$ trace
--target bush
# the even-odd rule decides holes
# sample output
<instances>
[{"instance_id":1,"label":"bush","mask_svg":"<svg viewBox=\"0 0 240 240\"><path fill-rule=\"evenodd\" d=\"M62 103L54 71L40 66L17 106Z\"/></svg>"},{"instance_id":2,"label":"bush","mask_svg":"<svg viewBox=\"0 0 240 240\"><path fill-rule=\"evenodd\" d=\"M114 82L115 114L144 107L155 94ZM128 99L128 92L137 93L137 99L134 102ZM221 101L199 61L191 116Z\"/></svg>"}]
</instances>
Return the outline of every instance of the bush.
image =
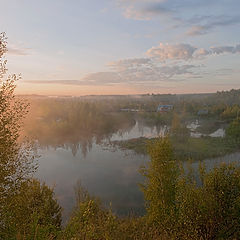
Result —
<instances>
[{"instance_id":1,"label":"bush","mask_svg":"<svg viewBox=\"0 0 240 240\"><path fill-rule=\"evenodd\" d=\"M117 225L116 217L112 214L111 210L106 209L102 207L100 201L95 198L90 196L86 190L79 184L76 190L77 205L75 208L62 236L63 239L84 239L88 240L101 239L118 239L114 237L116 233Z\"/></svg>"},{"instance_id":2,"label":"bush","mask_svg":"<svg viewBox=\"0 0 240 240\"><path fill-rule=\"evenodd\" d=\"M4 224L1 224L0 239L45 239L51 239L56 236L58 232L61 228L61 208L54 197L53 189L51 189L44 184L40 184L39 180L30 180L22 183L19 189L12 197L9 201L7 205L5 205L4 212L2 219L4 219Z\"/></svg>"},{"instance_id":3,"label":"bush","mask_svg":"<svg viewBox=\"0 0 240 240\"><path fill-rule=\"evenodd\" d=\"M240 141L240 119L235 119L229 126L226 131L226 136L231 139L238 143L239 145Z\"/></svg>"},{"instance_id":4,"label":"bush","mask_svg":"<svg viewBox=\"0 0 240 240\"><path fill-rule=\"evenodd\" d=\"M191 168L186 172L174 158L170 143L168 139L160 139L149 147L149 153L151 157L151 161L148 168L144 170L144 174L147 178L143 189L147 205L147 221L159 231L159 236L169 239L238 239L240 235L240 167L233 165L228 165L224 164L215 168L208 172L202 165L199 169L201 181L197 183L196 175Z\"/></svg>"}]
</instances>

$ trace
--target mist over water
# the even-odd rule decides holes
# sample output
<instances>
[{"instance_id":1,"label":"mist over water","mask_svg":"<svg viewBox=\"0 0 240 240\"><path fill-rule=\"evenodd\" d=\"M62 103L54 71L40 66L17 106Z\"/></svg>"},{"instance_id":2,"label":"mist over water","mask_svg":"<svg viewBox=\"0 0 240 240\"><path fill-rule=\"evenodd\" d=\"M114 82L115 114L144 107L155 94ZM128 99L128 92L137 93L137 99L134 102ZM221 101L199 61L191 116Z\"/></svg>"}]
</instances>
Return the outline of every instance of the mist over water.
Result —
<instances>
[{"instance_id":1,"label":"mist over water","mask_svg":"<svg viewBox=\"0 0 240 240\"><path fill-rule=\"evenodd\" d=\"M55 191L61 205L64 207L66 216L68 215L75 203L74 194L74 187L78 181L81 181L82 185L88 189L89 193L99 197L107 206L111 201L113 210L119 215L126 215L132 211L132 212L140 216L143 212L143 196L138 187L138 183L142 182L142 177L138 172L139 167L144 164L145 164L148 159L147 157L134 154L130 151L114 150L115 151L104 149L101 145L93 144L91 151L85 156L79 151L74 157L70 150L60 148L56 149L50 148L47 150L40 150L41 157L39 160L39 167L37 175L40 179L45 181L51 185L55 185Z\"/></svg>"},{"instance_id":2,"label":"mist over water","mask_svg":"<svg viewBox=\"0 0 240 240\"><path fill-rule=\"evenodd\" d=\"M63 214L64 222L68 218L75 204L75 197L74 188L79 181L92 195L100 198L103 203L107 206L111 205L113 212L120 216L126 216L130 214L139 215L144 215L144 202L143 195L139 188L139 184L144 180L139 171L140 166L148 164L149 156L145 154L138 154L134 151L121 148L117 143L131 140L148 139L166 135L169 131L174 118L172 112L161 114L156 113L157 102L144 102L140 99L142 105L144 109L136 113L134 109L140 109L139 103L133 103L123 100L109 103L109 101L92 101L53 99L45 99L43 100L36 100L31 103L32 108L25 124L25 134L29 137L35 140L40 157L38 160L39 166L36 176L42 181L53 187L60 204L64 209ZM211 121L204 119L199 122L198 117L190 118L186 118L186 127L190 132L191 138L198 138L205 136L220 138L224 137L225 132L224 125L218 124L214 124L210 125L208 132L202 133L198 131L199 128L208 126ZM212 159L204 161L208 169L212 168L215 162L218 164L229 160L232 156L227 156L214 160ZM121 109L128 104L132 105L133 112L121 112ZM196 170L199 162L194 162L192 166ZM239 154L233 156L234 159L240 160Z\"/></svg>"},{"instance_id":3,"label":"mist over water","mask_svg":"<svg viewBox=\"0 0 240 240\"><path fill-rule=\"evenodd\" d=\"M111 201L113 211L119 215L125 216L131 213L137 215L142 215L144 212L144 206L143 195L139 188L138 184L142 182L143 178L138 171L141 165L145 165L149 158L145 155L138 155L132 151L122 150L109 144L112 141L119 140L123 140L140 137L154 137L159 136L155 127L151 128L146 126L140 126L138 122L131 128L125 131L120 130L111 137L103 139L100 145L94 141L87 147L87 153L79 142L77 145L66 143L57 147L48 146L43 147L39 146L39 153L41 156L39 160L39 165L37 177L46 182L51 186L55 186L55 191L60 203L64 208L64 215L66 219L75 204L74 187L79 180L82 185L88 189L89 193L100 198L105 205L109 205Z\"/></svg>"}]
</instances>

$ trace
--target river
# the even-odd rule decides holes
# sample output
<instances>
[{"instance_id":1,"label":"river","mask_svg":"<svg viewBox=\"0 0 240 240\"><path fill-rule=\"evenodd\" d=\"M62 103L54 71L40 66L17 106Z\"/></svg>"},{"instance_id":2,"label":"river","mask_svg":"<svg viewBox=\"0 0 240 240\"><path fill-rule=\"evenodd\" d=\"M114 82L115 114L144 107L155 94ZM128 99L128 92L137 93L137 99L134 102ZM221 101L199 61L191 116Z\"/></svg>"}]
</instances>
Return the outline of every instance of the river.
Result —
<instances>
[{"instance_id":1,"label":"river","mask_svg":"<svg viewBox=\"0 0 240 240\"><path fill-rule=\"evenodd\" d=\"M117 132L105 139L100 144L93 140L90 145L85 151L81 150L81 146L73 149L72 145L67 143L63 146L56 147L39 147L38 152L40 156L39 161L39 167L36 176L42 181L53 187L57 198L60 204L64 208L63 215L64 222L68 218L75 203L75 196L74 189L79 181L88 191L92 195L99 197L106 207L111 203L113 212L121 216L125 216L129 214L133 214L140 215L144 214L144 202L143 195L139 188L139 183L143 183L143 178L139 172L140 166L144 165L149 161L149 157L144 155L138 155L132 151L119 149L108 144L109 142L117 140L124 140L141 137L156 137L164 134L167 126L162 126L161 128L145 126L137 122L130 130ZM226 156L222 158L210 159L205 160L207 167L213 167L213 165L222 162L231 162L235 160L240 161L240 152ZM196 169L198 165L196 162L193 164Z\"/></svg>"}]
</instances>

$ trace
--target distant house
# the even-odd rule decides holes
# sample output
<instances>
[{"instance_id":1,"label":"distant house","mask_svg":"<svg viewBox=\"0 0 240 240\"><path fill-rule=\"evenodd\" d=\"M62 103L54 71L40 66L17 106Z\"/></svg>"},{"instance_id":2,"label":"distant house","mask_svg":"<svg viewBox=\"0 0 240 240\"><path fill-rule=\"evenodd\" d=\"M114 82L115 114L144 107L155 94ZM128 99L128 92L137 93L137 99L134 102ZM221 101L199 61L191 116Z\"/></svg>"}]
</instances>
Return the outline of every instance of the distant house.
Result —
<instances>
[{"instance_id":1,"label":"distant house","mask_svg":"<svg viewBox=\"0 0 240 240\"><path fill-rule=\"evenodd\" d=\"M157 110L157 112L168 112L172 110L173 110L173 105L158 105Z\"/></svg>"},{"instance_id":2,"label":"distant house","mask_svg":"<svg viewBox=\"0 0 240 240\"><path fill-rule=\"evenodd\" d=\"M197 114L200 115L207 115L208 114L208 110L206 109L203 109L199 110Z\"/></svg>"}]
</instances>

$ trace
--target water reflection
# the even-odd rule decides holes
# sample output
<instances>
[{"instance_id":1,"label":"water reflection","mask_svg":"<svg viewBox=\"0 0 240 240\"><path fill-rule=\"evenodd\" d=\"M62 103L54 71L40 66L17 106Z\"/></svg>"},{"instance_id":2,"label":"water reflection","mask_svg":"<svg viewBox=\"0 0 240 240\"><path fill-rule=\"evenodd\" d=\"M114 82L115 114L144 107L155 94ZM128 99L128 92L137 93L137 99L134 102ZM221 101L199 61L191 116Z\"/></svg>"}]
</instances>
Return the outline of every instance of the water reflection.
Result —
<instances>
[{"instance_id":1,"label":"water reflection","mask_svg":"<svg viewBox=\"0 0 240 240\"><path fill-rule=\"evenodd\" d=\"M89 192L101 198L105 204L112 202L113 211L120 215L125 215L132 211L134 214L142 215L144 207L143 196L138 187L138 183L142 182L142 177L138 172L139 166L145 164L148 159L146 156L139 156L129 151L122 151L120 150L110 151L95 143L94 143L91 150L86 157L80 152L77 152L75 156L72 155L71 151L61 148L53 149L55 148L41 149L40 152L41 156L37 177L51 185L55 185L55 191L59 199L60 203L65 209L64 214L65 220L74 205L74 186L79 179L83 186L87 188Z\"/></svg>"},{"instance_id":2,"label":"water reflection","mask_svg":"<svg viewBox=\"0 0 240 240\"><path fill-rule=\"evenodd\" d=\"M221 163L232 164L230 163L235 163L239 164L240 162L240 152L236 152L238 153L229 154L222 157L212 158L204 160L200 163L202 163L206 166L206 170L208 171L215 167L220 165ZM195 170L197 170L199 165L199 162L195 162L191 164Z\"/></svg>"},{"instance_id":3,"label":"water reflection","mask_svg":"<svg viewBox=\"0 0 240 240\"><path fill-rule=\"evenodd\" d=\"M219 166L222 164L235 164L240 165L240 152L236 152L236 153L226 155L221 157L206 159L202 161L188 162L183 162L183 167L186 173L190 172L189 171L189 166L194 175L196 182L199 185L203 184L202 183L200 179L199 168L200 164L205 167L207 172L208 172L214 168Z\"/></svg>"},{"instance_id":4,"label":"water reflection","mask_svg":"<svg viewBox=\"0 0 240 240\"><path fill-rule=\"evenodd\" d=\"M213 127L211 132L207 134L205 132L205 134L201 132L197 131L200 126L201 128L201 124L197 118L196 120L191 122L188 125L187 123L187 127L190 131L191 137L198 138L206 136L213 137L224 137L225 135L225 128L224 130L225 125L221 125L216 123L212 126L211 124L212 128ZM209 122L208 125L210 125Z\"/></svg>"},{"instance_id":5,"label":"water reflection","mask_svg":"<svg viewBox=\"0 0 240 240\"><path fill-rule=\"evenodd\" d=\"M142 122L136 121L136 123L132 128L127 131L122 132L118 132L112 135L112 136L110 139L110 141L117 141L133 139L142 137L149 138L155 138L160 136L164 136L168 128L166 125L151 126L147 126Z\"/></svg>"},{"instance_id":6,"label":"water reflection","mask_svg":"<svg viewBox=\"0 0 240 240\"><path fill-rule=\"evenodd\" d=\"M146 137L154 137L158 136L166 131L166 126L159 127L147 126L136 121L135 124L126 126L115 133L111 134L104 138L104 135L96 137L91 137L86 139L81 137L69 139L52 139L52 142L46 142L40 141L39 150L40 157L39 162L39 168L37 173L37 177L51 185L55 185L55 191L59 199L60 203L64 208L64 219L66 219L74 205L74 187L78 180L89 190L90 194L93 194L101 198L105 204L112 202L112 209L119 215L126 215L130 213L141 215L144 211L144 205L143 196L137 184L142 181L142 177L137 170L148 161L148 157L137 155L131 151L123 151L115 147L111 147L110 142L116 140L124 140L143 136Z\"/></svg>"},{"instance_id":7,"label":"water reflection","mask_svg":"<svg viewBox=\"0 0 240 240\"><path fill-rule=\"evenodd\" d=\"M93 131L93 128L89 132L76 129L70 133L62 134L62 132L53 131L48 135L38 134L40 160L39 158L39 168L36 176L50 185L55 185L55 191L60 203L64 209L64 219L66 219L75 203L74 192L74 187L80 179L83 186L87 188L90 193L101 198L105 204L112 203L113 211L120 215L126 215L132 212L135 214L140 215L144 213L144 206L143 195L139 189L138 183L141 183L143 179L138 170L141 165L145 165L149 160L148 156L135 154L131 151L121 150L110 145L111 141L122 140L126 140L134 138L145 137L150 138L165 134L170 128L165 125L152 126L147 125L143 122L129 118L123 125L119 125L104 129L107 131ZM214 163L236 159L240 162L240 154L227 156L223 158L204 160L208 168L212 167ZM193 165L196 170L199 164L194 162Z\"/></svg>"},{"instance_id":8,"label":"water reflection","mask_svg":"<svg viewBox=\"0 0 240 240\"><path fill-rule=\"evenodd\" d=\"M151 126L147 126L142 122L137 121L133 120L123 126L122 126L111 131L101 132L79 132L77 128L72 134L62 134L56 131L49 132L46 136L46 133L33 134L33 137L36 138L39 146L39 148L47 150L50 148L56 149L61 148L68 150L72 152L73 156L76 156L79 150L85 158L92 149L93 143L100 145L104 145L109 144L114 141L125 140L142 137L150 138L154 138L160 136L164 136L169 128L165 125Z\"/></svg>"}]
</instances>

